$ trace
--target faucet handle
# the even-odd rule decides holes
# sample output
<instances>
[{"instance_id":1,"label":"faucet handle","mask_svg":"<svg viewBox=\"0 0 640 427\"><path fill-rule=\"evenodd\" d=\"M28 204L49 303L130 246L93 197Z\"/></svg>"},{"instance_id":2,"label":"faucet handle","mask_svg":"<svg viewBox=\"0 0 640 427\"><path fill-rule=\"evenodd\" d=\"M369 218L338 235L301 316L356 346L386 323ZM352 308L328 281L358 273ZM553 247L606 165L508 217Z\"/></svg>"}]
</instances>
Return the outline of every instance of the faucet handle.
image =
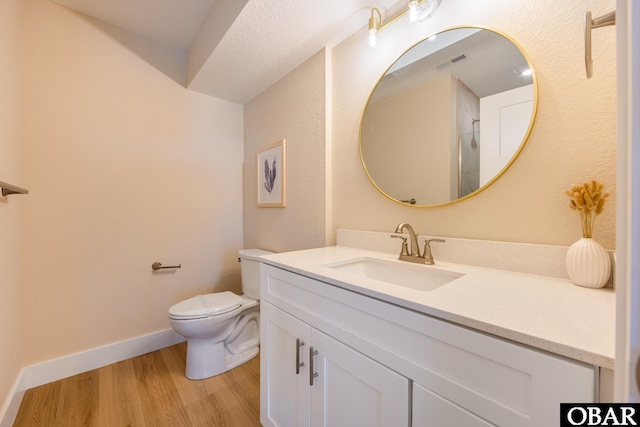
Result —
<instances>
[{"instance_id":1,"label":"faucet handle","mask_svg":"<svg viewBox=\"0 0 640 427\"><path fill-rule=\"evenodd\" d=\"M425 244L430 244L432 242L444 243L446 242L445 239L435 238L433 239L425 239Z\"/></svg>"},{"instance_id":2,"label":"faucet handle","mask_svg":"<svg viewBox=\"0 0 640 427\"><path fill-rule=\"evenodd\" d=\"M443 239L435 238L433 239L425 239L425 241L423 253L423 257L425 261L425 264L432 265L436 264L435 263L431 250L431 248L430 243L434 242L443 243L446 241Z\"/></svg>"},{"instance_id":3,"label":"faucet handle","mask_svg":"<svg viewBox=\"0 0 640 427\"><path fill-rule=\"evenodd\" d=\"M393 234L389 237L394 238L398 238L403 240L402 245L400 256L408 255L408 251L407 238L400 234Z\"/></svg>"}]
</instances>

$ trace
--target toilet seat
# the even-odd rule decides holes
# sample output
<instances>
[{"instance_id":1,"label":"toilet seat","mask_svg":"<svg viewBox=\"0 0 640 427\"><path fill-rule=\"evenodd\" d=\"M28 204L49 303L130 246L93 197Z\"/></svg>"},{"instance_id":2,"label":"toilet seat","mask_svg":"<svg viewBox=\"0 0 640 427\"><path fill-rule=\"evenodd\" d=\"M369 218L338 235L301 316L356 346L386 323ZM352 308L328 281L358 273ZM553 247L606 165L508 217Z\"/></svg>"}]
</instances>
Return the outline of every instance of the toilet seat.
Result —
<instances>
[{"instance_id":1,"label":"toilet seat","mask_svg":"<svg viewBox=\"0 0 640 427\"><path fill-rule=\"evenodd\" d=\"M198 295L174 305L169 310L169 318L176 320L187 320L209 318L232 312L241 307L241 298L237 295L229 291L202 295Z\"/></svg>"}]
</instances>

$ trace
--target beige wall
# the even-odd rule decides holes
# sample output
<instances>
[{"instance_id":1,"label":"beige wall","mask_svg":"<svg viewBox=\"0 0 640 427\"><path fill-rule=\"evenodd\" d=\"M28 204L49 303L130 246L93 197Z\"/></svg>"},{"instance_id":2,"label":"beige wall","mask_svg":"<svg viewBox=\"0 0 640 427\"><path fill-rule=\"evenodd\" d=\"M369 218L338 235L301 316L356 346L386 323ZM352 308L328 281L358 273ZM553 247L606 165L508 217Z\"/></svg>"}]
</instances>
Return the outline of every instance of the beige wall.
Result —
<instances>
[{"instance_id":1,"label":"beige wall","mask_svg":"<svg viewBox=\"0 0 640 427\"><path fill-rule=\"evenodd\" d=\"M184 72L185 54L83 16L47 0L22 0L23 74L23 123L24 180L32 191L24 200L25 233L22 257L24 262L23 311L25 341L22 366L169 328L166 311L170 305L201 292L227 289L240 290L237 252L242 246L242 106L187 91L166 74L168 69L174 78ZM154 274L150 267L155 260L165 264L182 263L182 269Z\"/></svg>"},{"instance_id":2,"label":"beige wall","mask_svg":"<svg viewBox=\"0 0 640 427\"><path fill-rule=\"evenodd\" d=\"M0 420L2 416L2 406L16 380L21 367L20 354L22 335L20 324L20 260L19 256L21 219L22 207L25 196L16 195L5 198L0 197L0 223L2 227L0 239L0 326L0 391ZM19 101L19 0L2 0L0 6L0 70L0 180L20 186L28 187L26 182L22 177L20 162Z\"/></svg>"},{"instance_id":3,"label":"beige wall","mask_svg":"<svg viewBox=\"0 0 640 427\"><path fill-rule=\"evenodd\" d=\"M578 215L567 208L567 198L562 192L573 184L593 178L604 181L608 190L615 191L615 27L605 27L594 32L593 42L595 63L594 77L588 81L585 76L583 53L583 19L585 11L590 10L597 16L615 9L614 0L584 0L517 2L510 0L473 1L451 0L443 2L435 16L424 24L410 25L402 18L380 32L376 48L368 48L365 28L333 49L333 113L332 117L333 165L332 203L334 207L333 228L392 231L399 222L409 221L420 234L521 242L568 245L581 237ZM525 50L534 67L539 85L539 101L537 118L529 142L511 168L491 187L471 199L445 207L431 208L409 208L388 200L370 185L360 165L357 140L360 116L370 91L387 67L404 49L433 32L465 24L473 24L501 31L514 38ZM608 248L615 248L615 193L597 222L594 237Z\"/></svg>"},{"instance_id":4,"label":"beige wall","mask_svg":"<svg viewBox=\"0 0 640 427\"><path fill-rule=\"evenodd\" d=\"M321 246L325 246L328 224L326 190L328 183L326 170L327 154L327 73L330 51L322 50L244 106L245 137L243 174L244 182L243 194L245 247L260 248L280 252ZM287 142L287 203L285 208L257 208L256 203L256 152L260 148L274 143L285 138Z\"/></svg>"}]
</instances>

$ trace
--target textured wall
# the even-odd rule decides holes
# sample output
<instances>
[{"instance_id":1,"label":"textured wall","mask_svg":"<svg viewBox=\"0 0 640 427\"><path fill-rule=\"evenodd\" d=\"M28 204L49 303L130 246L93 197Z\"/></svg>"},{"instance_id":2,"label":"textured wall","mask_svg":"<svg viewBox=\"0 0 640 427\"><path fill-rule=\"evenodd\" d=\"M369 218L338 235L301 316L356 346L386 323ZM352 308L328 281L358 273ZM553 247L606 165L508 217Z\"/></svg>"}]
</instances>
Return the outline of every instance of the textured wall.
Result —
<instances>
[{"instance_id":1,"label":"textured wall","mask_svg":"<svg viewBox=\"0 0 640 427\"><path fill-rule=\"evenodd\" d=\"M237 252L242 246L241 166L242 162L242 106L185 90L157 67L179 69L184 66L185 54L91 19L46 0L23 0L23 148L25 181L32 192L25 201L24 278L24 330L27 337L22 361L25 365L169 328L167 309L171 305L196 293L227 289L240 290ZM153 274L150 267L153 262L182 263L183 269Z\"/></svg>"},{"instance_id":2,"label":"textured wall","mask_svg":"<svg viewBox=\"0 0 640 427\"><path fill-rule=\"evenodd\" d=\"M0 419L2 419L2 407L16 379L21 367L20 362L21 331L20 326L20 263L19 254L22 205L26 196L15 195L7 198L0 197L0 222L2 229L0 240L0 325L0 399ZM0 146L2 155L0 155L0 180L28 188L27 182L22 178L20 165L19 96L19 0L3 0L0 4L0 85Z\"/></svg>"},{"instance_id":3,"label":"textured wall","mask_svg":"<svg viewBox=\"0 0 640 427\"><path fill-rule=\"evenodd\" d=\"M327 147L326 138L327 78L326 71L328 51L323 49L299 67L245 105L245 138L243 176L244 181L243 196L245 247L262 248L279 252L313 247L324 246L327 227L326 176ZM274 143L285 138L287 142L287 206L283 208L258 208L256 198L257 179L256 174L256 152L260 148Z\"/></svg>"},{"instance_id":4,"label":"textured wall","mask_svg":"<svg viewBox=\"0 0 640 427\"><path fill-rule=\"evenodd\" d=\"M332 126L334 227L378 231L392 231L399 222L409 221L420 234L521 242L569 245L580 237L579 215L567 208L567 197L561 193L573 184L594 178L604 181L607 188L615 193L615 27L597 29L593 35L594 77L588 81L585 76L583 53L583 26L584 12L591 9L596 17L616 8L613 0L522 1L500 0L482 1L447 0L443 2L435 16L426 23L410 26L403 18L383 30L374 49L368 47L364 29L333 49L333 93ZM533 65L539 83L539 101L537 118L529 141L512 167L489 188L471 199L445 207L431 208L409 208L388 200L370 185L361 167L358 152L358 131L361 114L369 93L388 65L409 46L434 32L459 25L477 25L501 31L514 38L524 49ZM608 248L615 248L615 194L613 194L604 213L598 218L594 237Z\"/></svg>"}]
</instances>

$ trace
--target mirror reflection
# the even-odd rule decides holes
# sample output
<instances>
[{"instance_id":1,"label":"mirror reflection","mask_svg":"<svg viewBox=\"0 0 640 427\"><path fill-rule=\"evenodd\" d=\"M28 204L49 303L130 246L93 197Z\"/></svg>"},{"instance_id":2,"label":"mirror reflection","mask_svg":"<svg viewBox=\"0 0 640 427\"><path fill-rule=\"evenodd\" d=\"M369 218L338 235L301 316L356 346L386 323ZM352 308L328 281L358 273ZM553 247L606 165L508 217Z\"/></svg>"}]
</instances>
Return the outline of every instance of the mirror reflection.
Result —
<instances>
[{"instance_id":1,"label":"mirror reflection","mask_svg":"<svg viewBox=\"0 0 640 427\"><path fill-rule=\"evenodd\" d=\"M490 30L475 28L455 28L428 38L409 49L385 72L371 94L362 118L360 133L360 152L365 171L375 187L388 197L398 202L421 206L440 205L468 197L489 185L502 174L520 152L533 124L537 100L532 68L519 47L506 37Z\"/></svg>"}]
</instances>

